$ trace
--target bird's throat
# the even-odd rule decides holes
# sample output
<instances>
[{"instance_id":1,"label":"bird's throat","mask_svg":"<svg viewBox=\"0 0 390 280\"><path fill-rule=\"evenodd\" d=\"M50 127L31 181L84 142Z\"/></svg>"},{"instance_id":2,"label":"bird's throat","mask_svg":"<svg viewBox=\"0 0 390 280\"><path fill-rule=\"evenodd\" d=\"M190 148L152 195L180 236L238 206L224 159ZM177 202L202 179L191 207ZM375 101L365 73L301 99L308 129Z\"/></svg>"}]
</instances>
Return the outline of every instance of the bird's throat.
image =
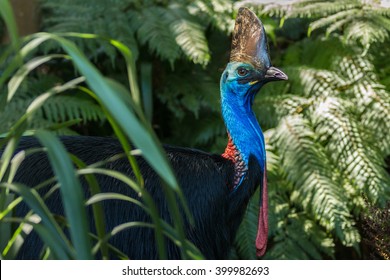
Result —
<instances>
[{"instance_id":1,"label":"bird's throat","mask_svg":"<svg viewBox=\"0 0 390 280\"><path fill-rule=\"evenodd\" d=\"M239 187L248 172L249 159L252 158L257 160L261 168L264 168L265 158L264 138L261 129L253 112L252 108L254 93L250 92L243 96L236 92L232 92L230 88L225 89L222 83L221 89L223 93L221 97L221 101L222 113L228 134L228 143L222 156L234 163L234 180L229 187L234 190Z\"/></svg>"},{"instance_id":2,"label":"bird's throat","mask_svg":"<svg viewBox=\"0 0 390 280\"><path fill-rule=\"evenodd\" d=\"M226 158L234 163L234 176L233 185L229 187L233 190L237 188L240 184L246 173L248 169L247 165L243 159L243 158L241 153L234 143L232 139L229 134L228 141L228 143L224 153L223 152L222 157Z\"/></svg>"}]
</instances>

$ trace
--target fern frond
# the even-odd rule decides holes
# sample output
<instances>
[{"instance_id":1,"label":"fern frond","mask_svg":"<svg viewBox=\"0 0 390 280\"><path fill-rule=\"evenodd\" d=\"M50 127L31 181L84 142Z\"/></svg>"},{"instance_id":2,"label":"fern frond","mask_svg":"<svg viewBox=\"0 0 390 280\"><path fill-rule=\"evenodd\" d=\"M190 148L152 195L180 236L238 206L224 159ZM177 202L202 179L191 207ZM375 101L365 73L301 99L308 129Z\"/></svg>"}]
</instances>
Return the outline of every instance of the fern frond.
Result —
<instances>
[{"instance_id":1,"label":"fern frond","mask_svg":"<svg viewBox=\"0 0 390 280\"><path fill-rule=\"evenodd\" d=\"M294 195L296 187L291 181L286 179L286 171L281 163L282 161L281 157L278 153L276 143L272 144L278 129L272 129L265 132L265 138L267 142L267 171L269 182L269 225L270 247L265 257L267 259L312 259L333 258L335 245L331 236L325 229L314 222L315 219L307 212L302 212L301 205L291 200ZM299 250L298 254L295 250Z\"/></svg>"},{"instance_id":2,"label":"fern frond","mask_svg":"<svg viewBox=\"0 0 390 280\"><path fill-rule=\"evenodd\" d=\"M310 96L319 97L323 98L328 96L337 95L339 92L339 88L344 88L346 83L347 83L339 74L332 71L321 70L307 69L301 69L300 74L301 81L304 88L304 92L305 96Z\"/></svg>"},{"instance_id":3,"label":"fern frond","mask_svg":"<svg viewBox=\"0 0 390 280\"><path fill-rule=\"evenodd\" d=\"M137 37L141 44L143 45L147 43L151 52L156 54L162 58L167 60L172 63L180 57L180 49L176 42L174 35L172 33L171 29L166 27L171 26L175 19L166 9L159 7L153 6L142 10L139 17L140 25L139 29L137 31Z\"/></svg>"},{"instance_id":4,"label":"fern frond","mask_svg":"<svg viewBox=\"0 0 390 280\"><path fill-rule=\"evenodd\" d=\"M291 200L301 204L306 211L312 214L315 219L324 227L328 230L332 230L342 241L345 245L350 246L356 244L360 241L358 232L354 226L354 222L347 206L344 192L338 187L337 180L338 180L331 162L327 160L326 154L323 148L316 143L316 137L314 132L307 122L300 116L295 116L284 119L276 130L272 141L280 154L281 158L281 163L286 173L287 179L294 183L295 190ZM337 231L338 228L343 228L344 232Z\"/></svg>"},{"instance_id":5,"label":"fern frond","mask_svg":"<svg viewBox=\"0 0 390 280\"><path fill-rule=\"evenodd\" d=\"M204 32L204 27L197 23L182 19L174 21L171 25L171 29L175 36L176 42L181 48L188 58L197 64L205 65L209 63L210 57L209 50L206 38Z\"/></svg>"},{"instance_id":6,"label":"fern frond","mask_svg":"<svg viewBox=\"0 0 390 280\"><path fill-rule=\"evenodd\" d=\"M348 43L360 42L366 52L374 42L383 42L389 37L390 27L390 8L378 7L377 3L369 1L352 0L332 1L304 0L275 4L259 0L261 1L240 1L239 5L248 3L256 6L270 16L277 16L287 18L307 18L315 20L310 24L308 32L309 36L313 30L326 27L326 36L339 29L343 32ZM275 10L281 10L276 13Z\"/></svg>"},{"instance_id":7,"label":"fern frond","mask_svg":"<svg viewBox=\"0 0 390 280\"><path fill-rule=\"evenodd\" d=\"M216 142L217 138L220 137L223 143L221 148L216 150L217 153L222 152L226 145L227 138L226 135L226 129L222 120L221 119L219 114L211 112L207 110L202 110L201 117L195 120L193 116L187 114L184 118L179 121L175 122L171 122L171 134L168 138L167 142L171 143L175 143L175 145L183 145L200 148L201 147L206 147L211 144ZM183 127L183 123L191 123L191 125Z\"/></svg>"},{"instance_id":8,"label":"fern frond","mask_svg":"<svg viewBox=\"0 0 390 280\"><path fill-rule=\"evenodd\" d=\"M298 114L302 114L305 109L311 106L312 101L310 99L291 94L282 94L276 95L270 91L270 94L262 94L254 103L254 110L261 116L260 123L265 127L275 127L279 122L282 119L286 116Z\"/></svg>"},{"instance_id":9,"label":"fern frond","mask_svg":"<svg viewBox=\"0 0 390 280\"><path fill-rule=\"evenodd\" d=\"M309 26L309 34L313 31L320 28L338 23L340 26L340 22L343 22L343 24L346 24L354 18L356 17L356 13L360 11L357 9L349 9L351 10L342 11L327 17L324 17L311 23ZM328 30L327 29L327 34L329 34Z\"/></svg>"},{"instance_id":10,"label":"fern frond","mask_svg":"<svg viewBox=\"0 0 390 280\"><path fill-rule=\"evenodd\" d=\"M289 203L289 198L285 193L283 196L283 189L287 182L278 181L272 190L277 190L270 193L270 227L272 230L270 233L271 239L269 244L272 244L264 258L267 259L313 259L334 258L334 249L335 245L329 234L325 232L323 228L314 223L311 217L304 213L298 212L296 208Z\"/></svg>"},{"instance_id":11,"label":"fern frond","mask_svg":"<svg viewBox=\"0 0 390 280\"><path fill-rule=\"evenodd\" d=\"M199 126L200 128L198 133L194 132L196 136L193 141L193 146L204 145L208 143L212 143L212 140L217 136L225 136L226 132L226 128L221 120L219 115L213 115L209 114L211 115L207 118L202 119Z\"/></svg>"},{"instance_id":12,"label":"fern frond","mask_svg":"<svg viewBox=\"0 0 390 280\"><path fill-rule=\"evenodd\" d=\"M384 42L388 37L388 30L382 27L370 22L356 22L351 24L346 28L345 32L345 36L347 40L352 40L360 42L367 50L371 44L377 42Z\"/></svg>"},{"instance_id":13,"label":"fern frond","mask_svg":"<svg viewBox=\"0 0 390 280\"><path fill-rule=\"evenodd\" d=\"M163 3L159 1L152 1L148 3L141 3L137 1L118 1L112 0L100 1L98 6L94 0L88 0L81 2L77 0L68 0L62 3L57 3L47 0L43 0L43 7L50 11L49 16L44 19L45 26L48 26L48 30L54 32L74 32L93 33L101 36L115 39L127 45L132 51L136 59L138 55L138 51L142 46L147 45L150 53L154 54L172 64L183 56L198 64L205 65L210 61L210 54L205 33L205 29L213 22L223 29L227 29L226 24L221 20L223 16L210 11L212 7L228 13L230 4L219 0L214 0L210 3L206 1L197 1L197 3L181 2ZM95 57L102 52L106 53L113 62L117 55L115 49L106 42L93 40L89 41L74 39L83 50L87 50ZM205 21L199 21L198 17L192 15L198 15L204 9L210 13L201 14Z\"/></svg>"},{"instance_id":14,"label":"fern frond","mask_svg":"<svg viewBox=\"0 0 390 280\"><path fill-rule=\"evenodd\" d=\"M212 26L227 33L233 30L234 20L232 16L233 10L233 6L231 1L219 0L203 1L205 0L199 0L195 1L188 7L189 13L202 19L202 21L209 21Z\"/></svg>"},{"instance_id":15,"label":"fern frond","mask_svg":"<svg viewBox=\"0 0 390 280\"><path fill-rule=\"evenodd\" d=\"M390 127L390 94L382 89L373 89L370 91L372 94L372 101L366 109L362 117L362 122L366 128L370 130L373 134L382 153L388 155L390 154L390 133L389 135Z\"/></svg>"},{"instance_id":16,"label":"fern frond","mask_svg":"<svg viewBox=\"0 0 390 280\"><path fill-rule=\"evenodd\" d=\"M324 17L329 15L336 14L343 11L357 9L362 9L362 4L358 1L350 1L347 0L343 1L298 1L292 4L292 8L288 16L291 17L305 17L314 18L319 16Z\"/></svg>"},{"instance_id":17,"label":"fern frond","mask_svg":"<svg viewBox=\"0 0 390 280\"><path fill-rule=\"evenodd\" d=\"M347 102L336 98L329 98L319 105L313 116L313 120L315 124L317 133L321 135L327 135L329 143L327 147L334 162L338 162L342 169L344 176L348 176L350 180L356 182L357 187L362 191L374 202L378 201L383 204L387 199L381 195L389 192L388 186L390 181L389 176L385 174L382 161L374 147L365 145L364 132L360 129L356 120L342 108L348 108Z\"/></svg>"},{"instance_id":18,"label":"fern frond","mask_svg":"<svg viewBox=\"0 0 390 280\"><path fill-rule=\"evenodd\" d=\"M353 14L351 15L346 17L335 22L333 22L328 25L330 26L326 28L326 36L330 36L329 35L337 30L340 30L346 25L353 20L355 16Z\"/></svg>"},{"instance_id":19,"label":"fern frond","mask_svg":"<svg viewBox=\"0 0 390 280\"><path fill-rule=\"evenodd\" d=\"M84 99L74 96L54 96L46 101L40 110L35 113L34 118L29 121L27 129L50 129L62 123L79 119L85 123L88 121L102 121L106 118L100 107L92 101L88 99ZM0 118L2 121L0 124L0 134L8 131L15 122L20 119L28 107L35 98L35 95L27 98L14 98L5 108L0 114ZM65 127L59 129L56 133L63 134L75 134L69 129Z\"/></svg>"},{"instance_id":20,"label":"fern frond","mask_svg":"<svg viewBox=\"0 0 390 280\"><path fill-rule=\"evenodd\" d=\"M237 11L240 6L246 7L250 6L254 8L257 14L262 15L266 15L272 17L276 17L280 18L284 17L287 13L290 7L291 6L287 4L282 2L283 3L265 1L257 0L245 0L241 1L237 1L235 4L235 8Z\"/></svg>"},{"instance_id":21,"label":"fern frond","mask_svg":"<svg viewBox=\"0 0 390 280\"><path fill-rule=\"evenodd\" d=\"M18 120L21 118L28 106L31 102L31 100L27 100L16 98L14 98L11 102L4 107L4 110L0 111L0 120L1 118L0 127L0 134L6 133L16 122Z\"/></svg>"},{"instance_id":22,"label":"fern frond","mask_svg":"<svg viewBox=\"0 0 390 280\"><path fill-rule=\"evenodd\" d=\"M390 154L390 135L386 132L390 130L390 95L379 82L376 74L374 65L365 58L354 56L356 57L346 57L340 60L336 60L335 67L340 69L340 73L350 80L350 85L344 89L346 94L356 102L357 106L356 108L359 113L362 122L365 127L372 132L378 144L377 145L384 154Z\"/></svg>"},{"instance_id":23,"label":"fern frond","mask_svg":"<svg viewBox=\"0 0 390 280\"><path fill-rule=\"evenodd\" d=\"M134 36L135 32L127 22L129 22L129 16L133 18L134 12L124 13L122 11L124 4L112 3L117 1L99 1L99 5L94 1L79 1L71 0L56 2L44 0L41 6L51 12L43 18L43 23L47 30L51 32L69 32L92 33L108 38L113 38L127 45L132 51L135 58L138 56L138 47ZM81 48L95 58L102 52L106 53L113 62L117 55L116 49L104 40L85 40L72 38ZM46 51L58 47L54 44L45 44Z\"/></svg>"},{"instance_id":24,"label":"fern frond","mask_svg":"<svg viewBox=\"0 0 390 280\"><path fill-rule=\"evenodd\" d=\"M334 244L331 238L328 237L326 233L319 228L313 221L302 213L295 213L292 211L286 218L284 226L282 229L284 230L285 238L278 238L274 240L276 242L275 247L270 250L270 256L274 255L279 259L319 259L332 257Z\"/></svg>"},{"instance_id":25,"label":"fern frond","mask_svg":"<svg viewBox=\"0 0 390 280\"><path fill-rule=\"evenodd\" d=\"M43 105L42 110L44 115L46 119L54 123L62 122L70 120L78 119L82 119L84 123L91 121L101 121L105 119L105 115L99 106L88 99L83 99L79 97L73 96L64 96L56 96L50 99Z\"/></svg>"}]
</instances>

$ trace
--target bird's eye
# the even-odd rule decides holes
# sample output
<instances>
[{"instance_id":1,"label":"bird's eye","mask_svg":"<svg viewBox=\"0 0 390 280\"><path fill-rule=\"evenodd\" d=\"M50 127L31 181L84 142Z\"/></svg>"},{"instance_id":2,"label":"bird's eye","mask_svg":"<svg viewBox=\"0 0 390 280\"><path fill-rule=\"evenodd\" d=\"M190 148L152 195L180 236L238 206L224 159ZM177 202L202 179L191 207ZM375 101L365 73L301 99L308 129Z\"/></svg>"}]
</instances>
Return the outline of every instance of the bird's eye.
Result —
<instances>
[{"instance_id":1,"label":"bird's eye","mask_svg":"<svg viewBox=\"0 0 390 280\"><path fill-rule=\"evenodd\" d=\"M242 77L247 75L249 71L246 69L242 67L240 67L237 69L237 73L239 76L243 76Z\"/></svg>"}]
</instances>

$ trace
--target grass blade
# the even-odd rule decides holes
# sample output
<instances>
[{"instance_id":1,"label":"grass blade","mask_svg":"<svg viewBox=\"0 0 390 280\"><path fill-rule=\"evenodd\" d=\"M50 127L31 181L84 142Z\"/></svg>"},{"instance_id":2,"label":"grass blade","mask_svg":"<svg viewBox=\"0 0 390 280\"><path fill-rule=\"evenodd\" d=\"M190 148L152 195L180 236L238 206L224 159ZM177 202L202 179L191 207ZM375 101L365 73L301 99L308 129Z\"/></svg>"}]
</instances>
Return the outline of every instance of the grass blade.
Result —
<instances>
[{"instance_id":1,"label":"grass blade","mask_svg":"<svg viewBox=\"0 0 390 280\"><path fill-rule=\"evenodd\" d=\"M96 230L99 240L103 239L105 235L106 225L105 220L106 222L106 217L104 211L102 203L96 202L92 206ZM86 174L84 177L88 184L92 196L102 194L100 189L99 184L94 174ZM85 168L86 164L75 156L70 154L72 161L76 164L79 169ZM103 259L108 259L108 250L106 242L101 242L101 246L100 246Z\"/></svg>"},{"instance_id":2,"label":"grass blade","mask_svg":"<svg viewBox=\"0 0 390 280\"><path fill-rule=\"evenodd\" d=\"M67 259L71 258L74 254L72 250L66 237L57 223L53 217L50 211L47 207L42 199L36 191L20 184L1 183L0 188L8 189L20 195L29 207L33 211L40 216L45 227L50 236L50 240L55 240L55 246L51 247L54 253L63 259ZM44 238L43 240L45 243L46 241Z\"/></svg>"},{"instance_id":3,"label":"grass blade","mask_svg":"<svg viewBox=\"0 0 390 280\"><path fill-rule=\"evenodd\" d=\"M70 232L72 241L76 251L76 259L92 259L91 250L91 241L88 235L88 227L87 216L84 205L84 197L81 185L77 177L70 159L67 152L61 142L54 136L50 133L45 131L37 131L35 134L43 146L47 148L48 157L52 166L53 170L57 177L60 184L60 189L65 212L70 226Z\"/></svg>"},{"instance_id":4,"label":"grass blade","mask_svg":"<svg viewBox=\"0 0 390 280\"><path fill-rule=\"evenodd\" d=\"M150 63L144 63L142 64L141 65L141 84L142 94L143 106L145 113L146 118L150 124L151 122L152 124L153 112L153 106L152 85L152 64Z\"/></svg>"},{"instance_id":5,"label":"grass blade","mask_svg":"<svg viewBox=\"0 0 390 280\"><path fill-rule=\"evenodd\" d=\"M0 13L6 24L11 41L13 46L17 49L19 45L19 38L17 26L13 12L12 8L9 1L7 0L4 0L0 1Z\"/></svg>"},{"instance_id":6,"label":"grass blade","mask_svg":"<svg viewBox=\"0 0 390 280\"><path fill-rule=\"evenodd\" d=\"M34 58L25 64L21 67L19 69L13 76L10 80L8 84L8 91L7 102L10 102L20 85L27 75L33 70L43 64L53 59L58 58L66 58L66 55L55 54L53 55L48 55Z\"/></svg>"}]
</instances>

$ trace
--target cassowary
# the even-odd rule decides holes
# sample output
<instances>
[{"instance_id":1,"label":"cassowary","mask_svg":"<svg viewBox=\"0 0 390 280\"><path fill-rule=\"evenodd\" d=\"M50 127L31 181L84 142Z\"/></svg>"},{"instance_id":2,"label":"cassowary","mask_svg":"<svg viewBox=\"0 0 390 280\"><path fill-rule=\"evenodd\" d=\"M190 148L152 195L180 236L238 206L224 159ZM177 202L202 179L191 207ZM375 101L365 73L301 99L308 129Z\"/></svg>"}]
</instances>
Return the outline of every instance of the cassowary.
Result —
<instances>
[{"instance_id":1,"label":"cassowary","mask_svg":"<svg viewBox=\"0 0 390 280\"><path fill-rule=\"evenodd\" d=\"M266 156L264 138L260 127L252 110L252 106L255 95L266 82L280 80L287 80L287 76L280 70L271 66L265 32L262 23L250 9L241 8L237 17L233 37L230 61L223 73L220 82L222 113L228 133L228 142L225 152L221 155L211 154L193 149L165 146L165 151L176 175L194 219L194 224L190 225L186 220L185 234L187 238L196 245L207 259L223 259L227 258L237 230L242 219L248 202L258 186L262 187L261 192L258 232L256 242L257 256L263 255L266 248L268 227L267 206ZM76 137L62 137L61 140L68 152L75 155L88 164L107 159L117 154L123 153L123 149L117 140L109 138L74 136ZM125 230L108 241L127 255L131 259L158 259L153 230L139 227ZM42 152L27 156L17 173L14 181L30 186L34 186L53 176L46 154ZM119 224L131 221L150 222L150 217L138 206L123 201L111 200L104 202L103 207L107 218L106 225L108 230ZM145 187L154 199L162 218L169 222L168 207L157 175L140 156L137 160L145 182ZM113 178L106 176L97 176L103 192L118 192L139 199L138 195L127 186ZM30 233L19 254L18 258L31 259L38 258L42 245L36 235ZM131 168L125 158L108 163L104 167L133 176ZM56 192L46 202L52 212L63 215L60 196ZM35 138L23 137L17 150L22 150L40 146ZM180 259L180 250L171 242L167 242L167 254L169 259ZM28 209L25 204L17 210L19 216L24 215Z\"/></svg>"}]
</instances>

